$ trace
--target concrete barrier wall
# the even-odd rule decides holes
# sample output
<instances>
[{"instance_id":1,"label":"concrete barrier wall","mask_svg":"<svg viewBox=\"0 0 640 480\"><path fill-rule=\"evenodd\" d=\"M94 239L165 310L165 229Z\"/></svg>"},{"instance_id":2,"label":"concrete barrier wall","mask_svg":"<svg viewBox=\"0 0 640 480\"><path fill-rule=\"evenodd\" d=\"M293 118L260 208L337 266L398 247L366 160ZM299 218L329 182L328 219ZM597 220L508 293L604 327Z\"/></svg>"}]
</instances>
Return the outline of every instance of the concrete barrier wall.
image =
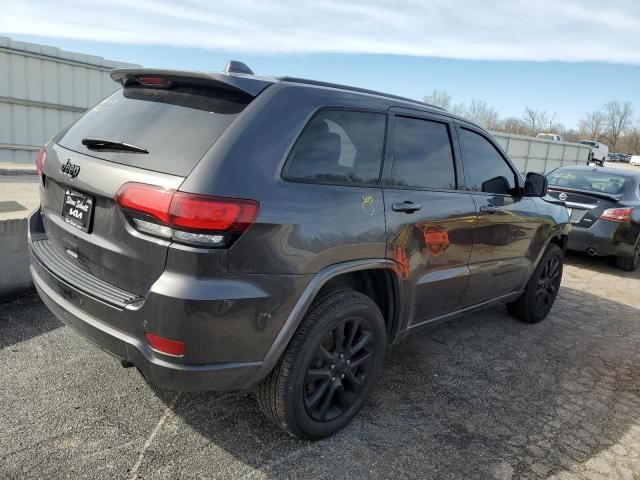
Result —
<instances>
[{"instance_id":1,"label":"concrete barrier wall","mask_svg":"<svg viewBox=\"0 0 640 480\"><path fill-rule=\"evenodd\" d=\"M109 71L114 68L136 67L138 65L108 60L101 57L65 51L50 46L11 40L7 37L0 36L0 162L34 164L38 149L66 126L78 118L87 109L118 89L120 85L109 78Z\"/></svg>"},{"instance_id":2,"label":"concrete barrier wall","mask_svg":"<svg viewBox=\"0 0 640 480\"><path fill-rule=\"evenodd\" d=\"M490 132L502 147L522 174L533 172L545 174L561 166L574 165L586 165L590 151L589 146L566 142L556 142L546 139L496 132Z\"/></svg>"},{"instance_id":3,"label":"concrete barrier wall","mask_svg":"<svg viewBox=\"0 0 640 480\"><path fill-rule=\"evenodd\" d=\"M27 243L27 218L22 219L4 220L0 222L0 299L11 297L33 288L31 277L29 271L29 257Z\"/></svg>"}]
</instances>

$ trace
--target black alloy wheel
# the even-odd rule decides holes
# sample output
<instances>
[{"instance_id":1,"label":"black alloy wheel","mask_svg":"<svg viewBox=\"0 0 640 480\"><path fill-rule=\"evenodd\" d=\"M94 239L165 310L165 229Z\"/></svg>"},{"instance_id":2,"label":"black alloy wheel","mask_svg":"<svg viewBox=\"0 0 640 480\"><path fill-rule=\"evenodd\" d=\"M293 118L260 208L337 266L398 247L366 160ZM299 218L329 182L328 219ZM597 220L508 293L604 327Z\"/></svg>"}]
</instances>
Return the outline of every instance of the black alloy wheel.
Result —
<instances>
[{"instance_id":1,"label":"black alloy wheel","mask_svg":"<svg viewBox=\"0 0 640 480\"><path fill-rule=\"evenodd\" d=\"M534 303L537 315L546 315L552 306L559 289L561 280L561 260L555 256L551 256L545 263L536 283L536 291Z\"/></svg>"},{"instance_id":2,"label":"black alloy wheel","mask_svg":"<svg viewBox=\"0 0 640 480\"><path fill-rule=\"evenodd\" d=\"M337 288L318 295L280 360L271 373L256 388L256 397L261 410L273 423L296 437L313 440L330 436L346 426L364 406L374 387L381 370L387 345L387 332L384 318L378 305L368 296L348 288Z\"/></svg>"},{"instance_id":3,"label":"black alloy wheel","mask_svg":"<svg viewBox=\"0 0 640 480\"><path fill-rule=\"evenodd\" d=\"M355 403L366 384L375 353L373 349L374 334L371 329L361 317L349 317L334 327L332 331L327 332L321 343L316 349L308 366L305 379L304 394L304 405L310 417L316 421L323 422L331 421L346 412Z\"/></svg>"},{"instance_id":4,"label":"black alloy wheel","mask_svg":"<svg viewBox=\"0 0 640 480\"><path fill-rule=\"evenodd\" d=\"M522 295L514 301L507 303L508 312L513 316L527 323L537 323L546 318L554 303L559 291L562 277L564 256L560 247L554 243L550 243L531 276Z\"/></svg>"}]
</instances>

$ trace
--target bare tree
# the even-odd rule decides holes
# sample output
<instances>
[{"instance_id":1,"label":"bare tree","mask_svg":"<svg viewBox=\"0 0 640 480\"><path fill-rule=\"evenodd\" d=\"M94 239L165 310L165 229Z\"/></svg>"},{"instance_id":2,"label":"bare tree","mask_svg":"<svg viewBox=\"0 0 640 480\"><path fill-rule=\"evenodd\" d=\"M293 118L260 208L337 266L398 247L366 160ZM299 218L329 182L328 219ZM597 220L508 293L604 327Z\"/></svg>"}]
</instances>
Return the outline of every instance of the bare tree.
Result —
<instances>
[{"instance_id":1,"label":"bare tree","mask_svg":"<svg viewBox=\"0 0 640 480\"><path fill-rule=\"evenodd\" d=\"M555 133L560 135L564 135L567 131L566 127L563 124L554 122L551 128L549 129L551 133ZM554 116L555 118L555 113Z\"/></svg>"},{"instance_id":2,"label":"bare tree","mask_svg":"<svg viewBox=\"0 0 640 480\"><path fill-rule=\"evenodd\" d=\"M493 130L499 127L499 119L498 112L488 105L487 101L473 100L464 115L471 120L479 124L485 128Z\"/></svg>"},{"instance_id":3,"label":"bare tree","mask_svg":"<svg viewBox=\"0 0 640 480\"><path fill-rule=\"evenodd\" d=\"M640 124L636 125L638 126L628 128L625 132L623 136L621 136L619 140L617 149L621 152L638 155L640 152Z\"/></svg>"},{"instance_id":4,"label":"bare tree","mask_svg":"<svg viewBox=\"0 0 640 480\"><path fill-rule=\"evenodd\" d=\"M564 141L577 143L578 142L584 137L581 133L574 129L570 129L565 131L563 135L565 140Z\"/></svg>"},{"instance_id":5,"label":"bare tree","mask_svg":"<svg viewBox=\"0 0 640 480\"><path fill-rule=\"evenodd\" d=\"M605 113L601 110L596 110L586 114L584 118L579 123L580 132L581 132L588 136L590 140L599 140L605 127Z\"/></svg>"},{"instance_id":6,"label":"bare tree","mask_svg":"<svg viewBox=\"0 0 640 480\"><path fill-rule=\"evenodd\" d=\"M537 134L541 131L546 131L550 125L555 120L555 116L550 120L547 112L543 111L534 110L526 106L523 114L523 118L528 127L528 134L533 135Z\"/></svg>"},{"instance_id":7,"label":"bare tree","mask_svg":"<svg viewBox=\"0 0 640 480\"><path fill-rule=\"evenodd\" d=\"M426 95L423 99L425 103L443 108L446 110L450 110L452 98L445 90L440 90L434 89L431 95Z\"/></svg>"},{"instance_id":8,"label":"bare tree","mask_svg":"<svg viewBox=\"0 0 640 480\"><path fill-rule=\"evenodd\" d=\"M497 130L502 132L521 135L526 135L530 133L529 128L526 122L522 119L515 117L507 117L501 121L499 126L498 126Z\"/></svg>"},{"instance_id":9,"label":"bare tree","mask_svg":"<svg viewBox=\"0 0 640 480\"><path fill-rule=\"evenodd\" d=\"M617 101L612 101L604 105L604 110L606 126L606 130L602 136L609 142L613 151L615 151L620 137L630 125L631 119L633 112L632 106L630 102L621 103Z\"/></svg>"},{"instance_id":10,"label":"bare tree","mask_svg":"<svg viewBox=\"0 0 640 480\"><path fill-rule=\"evenodd\" d=\"M464 103L457 103L459 104L454 104L449 111L454 114L462 116L466 115L467 109Z\"/></svg>"}]
</instances>

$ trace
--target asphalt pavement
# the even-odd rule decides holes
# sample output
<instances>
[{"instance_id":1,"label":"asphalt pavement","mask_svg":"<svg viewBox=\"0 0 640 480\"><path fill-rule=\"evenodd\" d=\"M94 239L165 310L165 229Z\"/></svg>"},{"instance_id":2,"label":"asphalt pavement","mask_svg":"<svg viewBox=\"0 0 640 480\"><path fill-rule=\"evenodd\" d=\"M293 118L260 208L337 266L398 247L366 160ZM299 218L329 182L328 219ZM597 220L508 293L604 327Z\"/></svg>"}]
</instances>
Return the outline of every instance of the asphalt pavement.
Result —
<instances>
[{"instance_id":1,"label":"asphalt pavement","mask_svg":"<svg viewBox=\"0 0 640 480\"><path fill-rule=\"evenodd\" d=\"M0 305L0 479L160 479L231 478L352 479L369 478L500 479L523 478L640 479L640 272L629 274L618 271L606 261L575 255L569 258L561 293L547 321L537 325L525 325L510 318L501 305L440 325L427 328L408 338L388 354L383 376L370 401L350 427L332 438L312 443L291 438L264 420L249 392L182 394L160 390L148 385L135 369L123 369L118 362L58 322L34 294Z\"/></svg>"}]
</instances>

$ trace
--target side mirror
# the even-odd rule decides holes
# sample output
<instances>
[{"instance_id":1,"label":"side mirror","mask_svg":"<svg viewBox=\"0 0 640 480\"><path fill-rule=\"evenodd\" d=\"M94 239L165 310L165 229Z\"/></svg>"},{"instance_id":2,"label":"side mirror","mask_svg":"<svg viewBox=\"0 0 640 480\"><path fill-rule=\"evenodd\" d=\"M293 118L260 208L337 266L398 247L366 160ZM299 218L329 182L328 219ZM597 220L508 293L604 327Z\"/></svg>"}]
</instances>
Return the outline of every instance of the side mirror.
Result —
<instances>
[{"instance_id":1,"label":"side mirror","mask_svg":"<svg viewBox=\"0 0 640 480\"><path fill-rule=\"evenodd\" d=\"M481 191L484 192L500 194L511 194L511 188L509 182L506 177L502 176L498 176L490 179L486 181L481 184Z\"/></svg>"},{"instance_id":2,"label":"side mirror","mask_svg":"<svg viewBox=\"0 0 640 480\"><path fill-rule=\"evenodd\" d=\"M529 196L538 197L542 197L547 195L548 189L548 183L547 178L543 175L534 172L530 172L526 174L525 187L525 195Z\"/></svg>"}]
</instances>

